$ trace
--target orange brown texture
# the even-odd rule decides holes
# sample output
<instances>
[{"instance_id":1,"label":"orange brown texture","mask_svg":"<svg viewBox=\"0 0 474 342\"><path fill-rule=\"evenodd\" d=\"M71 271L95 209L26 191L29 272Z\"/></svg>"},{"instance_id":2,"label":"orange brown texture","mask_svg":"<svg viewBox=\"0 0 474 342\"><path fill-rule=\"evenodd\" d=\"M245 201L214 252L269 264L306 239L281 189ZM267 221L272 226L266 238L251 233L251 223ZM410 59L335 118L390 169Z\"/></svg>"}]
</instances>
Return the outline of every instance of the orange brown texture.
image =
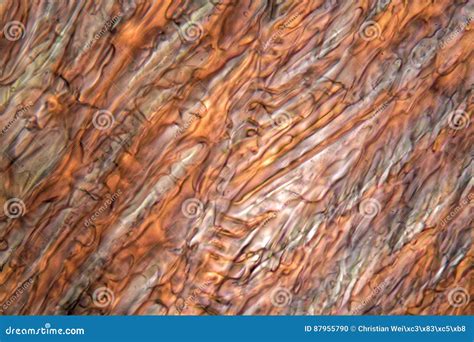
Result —
<instances>
[{"instance_id":1,"label":"orange brown texture","mask_svg":"<svg viewBox=\"0 0 474 342\"><path fill-rule=\"evenodd\" d=\"M154 315L251 314L265 315L402 314L473 314L473 141L474 75L473 71L474 1L177 1L4 1L0 2L0 266L0 313L5 314L150 314Z\"/></svg>"}]
</instances>

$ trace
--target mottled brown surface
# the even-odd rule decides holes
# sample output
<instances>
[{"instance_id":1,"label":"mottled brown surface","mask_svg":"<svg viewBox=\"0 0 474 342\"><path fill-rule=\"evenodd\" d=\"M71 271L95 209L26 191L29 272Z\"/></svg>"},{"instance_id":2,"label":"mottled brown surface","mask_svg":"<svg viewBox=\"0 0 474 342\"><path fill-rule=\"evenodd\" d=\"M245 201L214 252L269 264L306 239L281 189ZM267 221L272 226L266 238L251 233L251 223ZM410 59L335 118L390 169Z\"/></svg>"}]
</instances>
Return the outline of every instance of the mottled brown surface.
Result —
<instances>
[{"instance_id":1,"label":"mottled brown surface","mask_svg":"<svg viewBox=\"0 0 474 342\"><path fill-rule=\"evenodd\" d=\"M474 106L473 39L474 2L470 1L129 1L4 1L0 1L0 178L0 309L3 314L227 314L473 314L473 126L471 119Z\"/></svg>"}]
</instances>

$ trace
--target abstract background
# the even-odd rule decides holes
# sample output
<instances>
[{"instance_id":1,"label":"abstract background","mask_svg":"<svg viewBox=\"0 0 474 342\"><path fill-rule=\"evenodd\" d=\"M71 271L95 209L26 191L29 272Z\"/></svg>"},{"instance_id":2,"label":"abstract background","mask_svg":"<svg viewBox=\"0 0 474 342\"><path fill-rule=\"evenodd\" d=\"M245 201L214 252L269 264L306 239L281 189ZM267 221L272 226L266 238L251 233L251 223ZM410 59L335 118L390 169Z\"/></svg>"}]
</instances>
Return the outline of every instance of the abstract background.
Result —
<instances>
[{"instance_id":1,"label":"abstract background","mask_svg":"<svg viewBox=\"0 0 474 342\"><path fill-rule=\"evenodd\" d=\"M473 39L474 2L453 0L335 1L204 1L115 1L1 0L0 9L0 313L11 315L361 315L448 315L473 314L473 126L471 119L474 106Z\"/></svg>"}]
</instances>

